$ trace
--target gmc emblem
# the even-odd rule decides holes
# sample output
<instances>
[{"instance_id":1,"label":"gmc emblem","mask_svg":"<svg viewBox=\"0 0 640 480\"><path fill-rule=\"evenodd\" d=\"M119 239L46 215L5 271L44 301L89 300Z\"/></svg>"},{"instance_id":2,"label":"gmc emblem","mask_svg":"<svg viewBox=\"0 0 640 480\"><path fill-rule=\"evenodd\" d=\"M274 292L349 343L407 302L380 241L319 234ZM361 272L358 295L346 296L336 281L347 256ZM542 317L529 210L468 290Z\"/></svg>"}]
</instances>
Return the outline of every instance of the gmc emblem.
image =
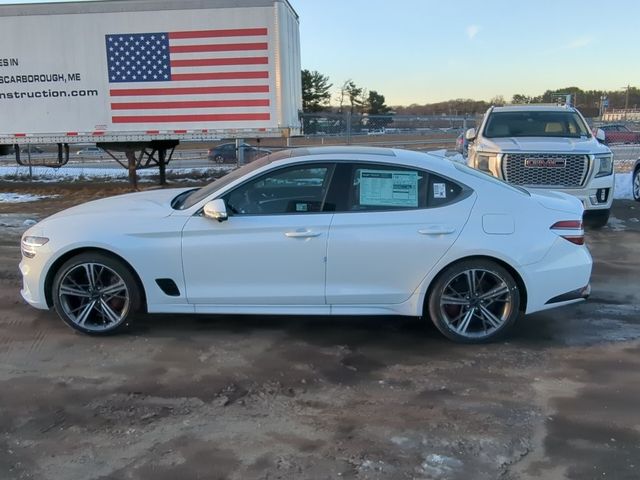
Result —
<instances>
[{"instance_id":1,"label":"gmc emblem","mask_svg":"<svg viewBox=\"0 0 640 480\"><path fill-rule=\"evenodd\" d=\"M550 168L566 168L566 159L560 158L526 158L524 162L525 167Z\"/></svg>"}]
</instances>

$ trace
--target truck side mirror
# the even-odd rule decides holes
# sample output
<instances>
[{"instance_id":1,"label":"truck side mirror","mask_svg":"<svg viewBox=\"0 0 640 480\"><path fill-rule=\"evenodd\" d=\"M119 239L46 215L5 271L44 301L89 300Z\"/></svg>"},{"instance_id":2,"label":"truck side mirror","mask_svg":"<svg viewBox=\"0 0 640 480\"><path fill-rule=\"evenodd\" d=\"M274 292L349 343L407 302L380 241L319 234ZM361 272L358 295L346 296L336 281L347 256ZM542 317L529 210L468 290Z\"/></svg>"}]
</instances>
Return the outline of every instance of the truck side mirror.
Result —
<instances>
[{"instance_id":1,"label":"truck side mirror","mask_svg":"<svg viewBox=\"0 0 640 480\"><path fill-rule=\"evenodd\" d=\"M605 143L606 139L606 136L605 131L599 128L596 131L595 136L598 141L602 143Z\"/></svg>"},{"instance_id":2,"label":"truck side mirror","mask_svg":"<svg viewBox=\"0 0 640 480\"><path fill-rule=\"evenodd\" d=\"M223 199L216 199L206 203L203 210L205 217L216 220L219 222L227 221L228 216L225 203Z\"/></svg>"},{"instance_id":3,"label":"truck side mirror","mask_svg":"<svg viewBox=\"0 0 640 480\"><path fill-rule=\"evenodd\" d=\"M465 136L466 140L470 142L475 140L477 136L476 129L474 128L470 128L465 132Z\"/></svg>"}]
</instances>

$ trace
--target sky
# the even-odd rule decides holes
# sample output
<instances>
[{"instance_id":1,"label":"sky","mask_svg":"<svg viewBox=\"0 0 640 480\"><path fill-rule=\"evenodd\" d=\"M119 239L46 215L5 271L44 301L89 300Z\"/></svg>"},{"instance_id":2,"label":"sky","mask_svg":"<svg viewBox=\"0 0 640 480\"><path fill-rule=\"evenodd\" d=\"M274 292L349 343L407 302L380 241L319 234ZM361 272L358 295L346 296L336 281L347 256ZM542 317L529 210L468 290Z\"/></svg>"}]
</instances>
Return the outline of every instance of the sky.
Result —
<instances>
[{"instance_id":1,"label":"sky","mask_svg":"<svg viewBox=\"0 0 640 480\"><path fill-rule=\"evenodd\" d=\"M389 105L421 104L458 98L488 99L501 94L508 100L516 93L538 95L547 90L570 86L588 89L620 90L628 84L640 87L640 62L636 53L640 42L640 3L636 0L579 0L488 0L483 2L466 0L289 0L300 16L302 67L328 75L335 86L350 78L358 85L384 94Z\"/></svg>"},{"instance_id":2,"label":"sky","mask_svg":"<svg viewBox=\"0 0 640 480\"><path fill-rule=\"evenodd\" d=\"M570 86L586 89L622 90L628 84L640 87L640 63L637 52L640 41L640 3L636 0L488 0L484 2L464 0L288 0L300 16L302 69L316 70L330 78L335 90L349 78L359 86L382 93L389 105L421 104L460 98L488 100L500 94L508 100L515 94L538 95L547 90ZM21 3L14 0L0 0L0 4Z\"/></svg>"}]
</instances>

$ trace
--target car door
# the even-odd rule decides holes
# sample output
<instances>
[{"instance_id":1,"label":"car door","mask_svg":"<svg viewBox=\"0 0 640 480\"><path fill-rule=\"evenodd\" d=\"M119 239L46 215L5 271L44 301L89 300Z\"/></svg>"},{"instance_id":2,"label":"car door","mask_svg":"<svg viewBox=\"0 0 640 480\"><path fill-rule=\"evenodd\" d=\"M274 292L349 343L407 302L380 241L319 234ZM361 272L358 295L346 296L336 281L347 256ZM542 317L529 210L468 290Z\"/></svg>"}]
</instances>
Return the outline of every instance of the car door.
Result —
<instances>
[{"instance_id":1,"label":"car door","mask_svg":"<svg viewBox=\"0 0 640 480\"><path fill-rule=\"evenodd\" d=\"M360 304L395 304L407 301L427 274L453 244L467 221L474 201L473 191L452 181L420 169L377 164L356 164L339 167L335 177L346 178L347 200L336 213L330 228L327 255L327 303L331 305Z\"/></svg>"},{"instance_id":2,"label":"car door","mask_svg":"<svg viewBox=\"0 0 640 480\"><path fill-rule=\"evenodd\" d=\"M189 219L183 231L183 264L188 302L200 305L325 305L325 261L328 230L333 213L325 201L334 168L334 164L304 164L280 169L264 174L237 187L223 196L229 215L228 221L218 222L197 214Z\"/></svg>"}]
</instances>

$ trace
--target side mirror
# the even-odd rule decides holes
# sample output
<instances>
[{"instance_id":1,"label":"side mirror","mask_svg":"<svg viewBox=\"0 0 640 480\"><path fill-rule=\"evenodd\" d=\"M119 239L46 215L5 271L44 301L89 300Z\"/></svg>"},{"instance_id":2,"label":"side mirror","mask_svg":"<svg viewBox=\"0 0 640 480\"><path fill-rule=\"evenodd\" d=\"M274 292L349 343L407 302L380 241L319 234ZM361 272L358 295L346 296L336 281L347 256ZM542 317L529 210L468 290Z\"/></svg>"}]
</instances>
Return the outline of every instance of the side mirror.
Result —
<instances>
[{"instance_id":1,"label":"side mirror","mask_svg":"<svg viewBox=\"0 0 640 480\"><path fill-rule=\"evenodd\" d=\"M228 216L225 203L223 199L216 199L206 203L203 210L205 217L216 220L219 222L222 222L228 219Z\"/></svg>"},{"instance_id":2,"label":"side mirror","mask_svg":"<svg viewBox=\"0 0 640 480\"><path fill-rule=\"evenodd\" d=\"M595 136L598 141L602 143L605 143L606 139L606 136L605 131L599 128L596 131Z\"/></svg>"},{"instance_id":3,"label":"side mirror","mask_svg":"<svg viewBox=\"0 0 640 480\"><path fill-rule=\"evenodd\" d=\"M465 133L465 137L467 141L471 141L470 142L475 140L477 136L476 129L474 128L469 128Z\"/></svg>"}]
</instances>

